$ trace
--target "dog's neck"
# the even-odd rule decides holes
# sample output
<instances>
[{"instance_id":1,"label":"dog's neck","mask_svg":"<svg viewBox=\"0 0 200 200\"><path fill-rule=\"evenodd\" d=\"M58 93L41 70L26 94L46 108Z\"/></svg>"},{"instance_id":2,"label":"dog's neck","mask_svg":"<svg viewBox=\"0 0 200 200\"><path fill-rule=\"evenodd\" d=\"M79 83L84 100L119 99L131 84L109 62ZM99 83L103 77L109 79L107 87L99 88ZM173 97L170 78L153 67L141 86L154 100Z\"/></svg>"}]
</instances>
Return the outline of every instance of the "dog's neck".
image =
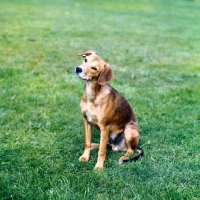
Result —
<instances>
[{"instance_id":1,"label":"dog's neck","mask_svg":"<svg viewBox=\"0 0 200 200\"><path fill-rule=\"evenodd\" d=\"M87 101L94 101L96 97L101 89L101 84L100 86L96 80L93 81L86 81L85 84L85 96L86 94Z\"/></svg>"},{"instance_id":2,"label":"dog's neck","mask_svg":"<svg viewBox=\"0 0 200 200\"><path fill-rule=\"evenodd\" d=\"M93 81L86 81L85 84L85 93L87 101L94 102L94 100L95 100L101 96L100 94L102 94L102 92L99 92L105 89L105 87L106 89L108 85L107 84L103 85L99 85L98 83L99 82L95 80Z\"/></svg>"}]
</instances>

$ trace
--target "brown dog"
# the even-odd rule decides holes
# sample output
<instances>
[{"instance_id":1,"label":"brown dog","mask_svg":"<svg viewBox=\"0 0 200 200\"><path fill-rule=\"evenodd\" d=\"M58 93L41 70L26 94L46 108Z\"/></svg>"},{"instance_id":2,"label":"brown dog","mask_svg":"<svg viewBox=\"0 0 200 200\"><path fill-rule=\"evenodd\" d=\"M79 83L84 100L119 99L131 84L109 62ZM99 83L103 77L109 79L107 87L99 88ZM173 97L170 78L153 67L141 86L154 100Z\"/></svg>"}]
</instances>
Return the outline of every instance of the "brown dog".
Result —
<instances>
[{"instance_id":1,"label":"brown dog","mask_svg":"<svg viewBox=\"0 0 200 200\"><path fill-rule=\"evenodd\" d=\"M85 90L80 103L81 111L83 116L84 126L85 146L83 155L79 157L79 161L88 161L90 156L90 150L94 148L99 148L98 155L98 159L95 168L96 169L104 168L103 167L106 155L106 148L107 144L112 145L112 150L117 151L126 151L125 155L120 158L119 161L120 164L127 161L136 161L139 157L143 156L143 150L138 148L137 147L139 138L139 134L138 125L134 114L128 102L113 88L107 83L114 78L113 73L109 65L99 56L94 52L94 51L90 50L85 52L80 53L77 55L85 57L82 63L79 67L76 67L75 72L81 79L85 80ZM91 143L91 135L93 126L100 131L100 144ZM140 153L133 158L129 159L129 156L133 154L136 149Z\"/></svg>"}]
</instances>

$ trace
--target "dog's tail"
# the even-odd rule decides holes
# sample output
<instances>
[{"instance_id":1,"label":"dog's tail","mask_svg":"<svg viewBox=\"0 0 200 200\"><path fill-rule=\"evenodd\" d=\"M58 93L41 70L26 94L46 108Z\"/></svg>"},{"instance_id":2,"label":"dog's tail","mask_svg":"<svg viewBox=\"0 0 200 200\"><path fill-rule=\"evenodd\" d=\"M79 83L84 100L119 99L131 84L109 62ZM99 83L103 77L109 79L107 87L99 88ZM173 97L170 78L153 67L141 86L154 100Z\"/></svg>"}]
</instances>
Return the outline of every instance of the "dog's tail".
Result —
<instances>
[{"instance_id":1,"label":"dog's tail","mask_svg":"<svg viewBox=\"0 0 200 200\"><path fill-rule=\"evenodd\" d=\"M130 158L127 160L123 160L123 164L125 162L136 162L140 157L144 156L144 152L141 148L137 147L136 151L138 152L138 155L134 156L136 157Z\"/></svg>"}]
</instances>

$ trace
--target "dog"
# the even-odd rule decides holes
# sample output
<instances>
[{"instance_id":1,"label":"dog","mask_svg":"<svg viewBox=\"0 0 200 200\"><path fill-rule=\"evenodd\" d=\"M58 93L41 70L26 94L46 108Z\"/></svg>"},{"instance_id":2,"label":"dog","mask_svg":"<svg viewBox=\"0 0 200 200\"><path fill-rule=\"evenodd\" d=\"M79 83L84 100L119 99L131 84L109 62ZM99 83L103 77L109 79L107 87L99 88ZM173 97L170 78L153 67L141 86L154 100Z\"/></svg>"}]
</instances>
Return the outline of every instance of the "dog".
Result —
<instances>
[{"instance_id":1,"label":"dog","mask_svg":"<svg viewBox=\"0 0 200 200\"><path fill-rule=\"evenodd\" d=\"M84 135L85 141L83 154L79 157L79 161L88 161L90 156L90 151L95 148L99 148L97 162L94 169L99 169L103 168L104 163L106 155L106 150L107 144L111 146L113 151L126 151L125 155L120 158L119 161L120 164L124 162L131 161L135 161L142 157L144 153L143 150L137 147L140 135L137 121L133 111L130 105L124 97L120 95L117 91L108 84L114 77L113 72L108 63L105 62L104 59L99 56L93 50L89 50L84 52L79 53L78 56L82 56L84 58L82 64L74 69L77 76L85 81L84 92L80 102L80 106L83 119L84 127ZM100 144L95 143L91 143L92 127L97 128L100 132ZM128 159L133 154L135 150L139 153L135 157Z\"/></svg>"}]
</instances>

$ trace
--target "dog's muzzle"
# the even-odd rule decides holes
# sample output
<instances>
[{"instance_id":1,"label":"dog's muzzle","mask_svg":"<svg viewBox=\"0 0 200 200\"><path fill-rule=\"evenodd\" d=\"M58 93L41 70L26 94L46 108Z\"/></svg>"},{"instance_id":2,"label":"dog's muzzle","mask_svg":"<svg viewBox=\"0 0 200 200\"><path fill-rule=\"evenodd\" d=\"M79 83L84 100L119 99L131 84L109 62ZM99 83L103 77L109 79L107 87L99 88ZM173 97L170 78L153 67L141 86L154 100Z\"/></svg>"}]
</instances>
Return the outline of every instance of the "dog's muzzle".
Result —
<instances>
[{"instance_id":1,"label":"dog's muzzle","mask_svg":"<svg viewBox=\"0 0 200 200\"><path fill-rule=\"evenodd\" d=\"M82 72L82 68L78 67L77 66L75 70L76 74L78 74Z\"/></svg>"}]
</instances>

